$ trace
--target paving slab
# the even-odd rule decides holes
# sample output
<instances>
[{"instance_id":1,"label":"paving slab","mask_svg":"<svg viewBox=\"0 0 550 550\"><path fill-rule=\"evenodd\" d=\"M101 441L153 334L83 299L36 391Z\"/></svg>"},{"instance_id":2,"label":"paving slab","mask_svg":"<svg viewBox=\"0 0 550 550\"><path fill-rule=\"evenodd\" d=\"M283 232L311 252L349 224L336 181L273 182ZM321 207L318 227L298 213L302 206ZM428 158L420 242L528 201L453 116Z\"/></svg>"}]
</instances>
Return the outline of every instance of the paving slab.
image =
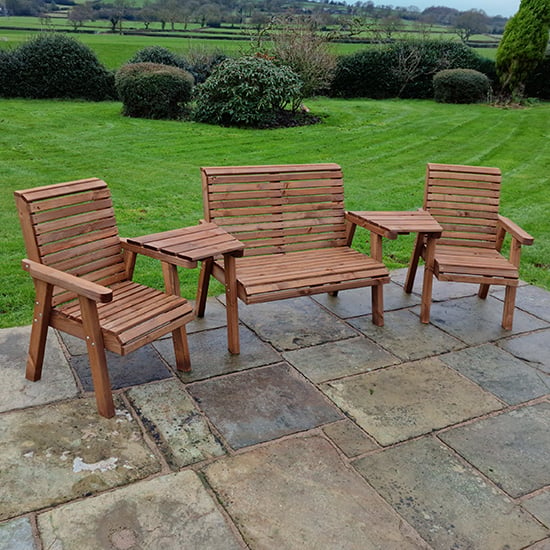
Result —
<instances>
[{"instance_id":1,"label":"paving slab","mask_svg":"<svg viewBox=\"0 0 550 550\"><path fill-rule=\"evenodd\" d=\"M550 330L543 330L538 332L522 335L504 340L499 341L498 345L520 359L527 362L532 366L550 375Z\"/></svg>"},{"instance_id":2,"label":"paving slab","mask_svg":"<svg viewBox=\"0 0 550 550\"><path fill-rule=\"evenodd\" d=\"M134 549L223 550L242 550L242 546L195 473L188 470L141 482L86 500L65 505L39 515L38 523L44 547L59 550L127 550Z\"/></svg>"},{"instance_id":3,"label":"paving slab","mask_svg":"<svg viewBox=\"0 0 550 550\"><path fill-rule=\"evenodd\" d=\"M238 449L323 425L343 418L342 414L312 385L297 374L285 363L255 369L188 385L187 389L197 401L200 407L227 441L232 448Z\"/></svg>"},{"instance_id":4,"label":"paving slab","mask_svg":"<svg viewBox=\"0 0 550 550\"><path fill-rule=\"evenodd\" d=\"M246 305L239 302L239 318L259 335L263 340L268 342L279 351L286 351L356 336L356 332L345 323L339 320L309 297L302 297L293 299L281 300L274 302Z\"/></svg>"},{"instance_id":5,"label":"paving slab","mask_svg":"<svg viewBox=\"0 0 550 550\"><path fill-rule=\"evenodd\" d=\"M507 497L488 484L481 475L462 461L450 450L432 437L425 437L360 459L353 464L364 477L419 533L434 549L457 549L480 550L496 549L519 550L548 536L548 530Z\"/></svg>"},{"instance_id":6,"label":"paving slab","mask_svg":"<svg viewBox=\"0 0 550 550\"><path fill-rule=\"evenodd\" d=\"M225 328L210 330L188 335L192 370L188 373L177 371L177 375L183 382L187 383L254 367L275 363L281 361L281 356L267 344L263 342L251 331L241 325L239 328L241 353L236 355L230 353L227 348L227 332ZM153 344L166 361L175 369L175 359L173 347L170 340L164 339Z\"/></svg>"},{"instance_id":7,"label":"paving slab","mask_svg":"<svg viewBox=\"0 0 550 550\"><path fill-rule=\"evenodd\" d=\"M128 391L128 396L134 408L148 431L151 435L171 466L179 468L210 458L223 455L224 451L220 443L211 432L205 419L197 410L194 402L186 392L181 382L174 380L169 380L133 388Z\"/></svg>"},{"instance_id":8,"label":"paving slab","mask_svg":"<svg viewBox=\"0 0 550 550\"><path fill-rule=\"evenodd\" d=\"M364 337L357 337L340 341L328 343L283 353L283 357L297 369L314 383L318 383L333 379L369 371L400 362L395 357L370 340Z\"/></svg>"},{"instance_id":9,"label":"paving slab","mask_svg":"<svg viewBox=\"0 0 550 550\"><path fill-rule=\"evenodd\" d=\"M434 325L470 345L476 345L508 337L512 335L548 327L548 323L519 310L515 311L512 331L505 330L501 327L503 303L490 296L483 300L476 297L456 299L441 303L432 303L430 321ZM419 313L419 308L415 308L415 312Z\"/></svg>"},{"instance_id":10,"label":"paving slab","mask_svg":"<svg viewBox=\"0 0 550 550\"><path fill-rule=\"evenodd\" d=\"M526 285L518 288L516 298L516 307L544 320L550 323L550 292L542 288L531 285ZM503 287L492 287L491 295L501 300L504 300L505 290Z\"/></svg>"},{"instance_id":11,"label":"paving slab","mask_svg":"<svg viewBox=\"0 0 550 550\"><path fill-rule=\"evenodd\" d=\"M31 331L30 327L17 327L8 329L0 329L0 361L1 369L0 398L0 412L40 405L56 401L75 397L78 392L76 382L54 331L49 329L45 357L41 381L34 382L25 379L25 373L29 340Z\"/></svg>"},{"instance_id":12,"label":"paving slab","mask_svg":"<svg viewBox=\"0 0 550 550\"><path fill-rule=\"evenodd\" d=\"M523 501L522 506L539 520L543 524L550 529L550 489L545 491Z\"/></svg>"},{"instance_id":13,"label":"paving slab","mask_svg":"<svg viewBox=\"0 0 550 550\"><path fill-rule=\"evenodd\" d=\"M107 351L106 356L112 389L124 388L173 377L173 375L164 363L152 345L146 345L127 355L123 356ZM85 391L93 391L93 383L87 354L70 357L71 364L80 380ZM168 344L172 346L172 341L168 339Z\"/></svg>"},{"instance_id":14,"label":"paving slab","mask_svg":"<svg viewBox=\"0 0 550 550\"><path fill-rule=\"evenodd\" d=\"M550 403L544 402L534 405L528 406L475 422L466 426L455 428L441 434L441 439L449 445L496 484L514 498L522 496L542 488L550 484L549 452L550 448Z\"/></svg>"},{"instance_id":15,"label":"paving slab","mask_svg":"<svg viewBox=\"0 0 550 550\"><path fill-rule=\"evenodd\" d=\"M146 477L158 471L160 467L158 461L143 440L139 427L118 399L114 402L118 412L113 419L104 419L97 414L95 399L88 398L7 413L0 416L0 485L2 492L0 503L0 520L95 493Z\"/></svg>"},{"instance_id":16,"label":"paving slab","mask_svg":"<svg viewBox=\"0 0 550 550\"><path fill-rule=\"evenodd\" d=\"M22 517L0 524L0 550L37 550L37 547L34 541L31 524L28 518Z\"/></svg>"},{"instance_id":17,"label":"paving slab","mask_svg":"<svg viewBox=\"0 0 550 550\"><path fill-rule=\"evenodd\" d=\"M211 297L207 299L204 317L200 318L197 317L192 321L186 325L187 333L191 333L218 328L225 327L227 324L227 316L225 307L217 297Z\"/></svg>"},{"instance_id":18,"label":"paving slab","mask_svg":"<svg viewBox=\"0 0 550 550\"><path fill-rule=\"evenodd\" d=\"M379 327L372 324L370 317L361 317L349 320L352 325L385 349L405 361L410 361L424 358L431 355L444 353L465 347L462 342L431 325L421 323L417 315L408 310L401 310L385 313L385 327Z\"/></svg>"},{"instance_id":19,"label":"paving slab","mask_svg":"<svg viewBox=\"0 0 550 550\"><path fill-rule=\"evenodd\" d=\"M527 548L526 550L550 550L550 538L548 538L535 544Z\"/></svg>"},{"instance_id":20,"label":"paving slab","mask_svg":"<svg viewBox=\"0 0 550 550\"><path fill-rule=\"evenodd\" d=\"M485 344L478 347L473 347L443 355L439 358L445 363L472 380L480 386L511 405L517 404L537 398L550 393L550 376L544 374L493 344Z\"/></svg>"},{"instance_id":21,"label":"paving slab","mask_svg":"<svg viewBox=\"0 0 550 550\"><path fill-rule=\"evenodd\" d=\"M328 294L313 295L312 297L315 301L342 318L348 318L372 314L371 288L360 288L358 289L352 289L339 292L337 296L331 296ZM401 309L419 304L421 301L421 297L414 293L408 294L404 292L403 287L395 283L391 282L383 287L384 299L384 311L388 311L397 309Z\"/></svg>"},{"instance_id":22,"label":"paving slab","mask_svg":"<svg viewBox=\"0 0 550 550\"><path fill-rule=\"evenodd\" d=\"M333 423L323 428L324 433L348 457L354 457L380 448L372 439L368 437L364 431L359 428L356 424L349 420Z\"/></svg>"},{"instance_id":23,"label":"paving slab","mask_svg":"<svg viewBox=\"0 0 550 550\"><path fill-rule=\"evenodd\" d=\"M319 437L291 439L260 447L249 452L217 461L204 469L205 476L252 549L257 550L336 549L343 550L365 550L378 549L391 550L426 549L427 545L418 536L366 483L342 462L338 454L327 441Z\"/></svg>"},{"instance_id":24,"label":"paving slab","mask_svg":"<svg viewBox=\"0 0 550 550\"><path fill-rule=\"evenodd\" d=\"M435 357L420 361L387 368L324 384L320 387L339 407L349 415L370 435L376 439L381 445L385 446L455 424L502 408L502 403L495 398L484 392L474 384L452 370Z\"/></svg>"},{"instance_id":25,"label":"paving slab","mask_svg":"<svg viewBox=\"0 0 550 550\"><path fill-rule=\"evenodd\" d=\"M469 283L465 283L444 281L439 281L434 276L432 290L432 301L437 302L463 297L476 295L478 291L479 285ZM424 266L420 265L417 270L415 281L413 287L413 292L421 296L423 285ZM405 284L408 268L395 270L391 272L392 281L402 286Z\"/></svg>"}]
</instances>

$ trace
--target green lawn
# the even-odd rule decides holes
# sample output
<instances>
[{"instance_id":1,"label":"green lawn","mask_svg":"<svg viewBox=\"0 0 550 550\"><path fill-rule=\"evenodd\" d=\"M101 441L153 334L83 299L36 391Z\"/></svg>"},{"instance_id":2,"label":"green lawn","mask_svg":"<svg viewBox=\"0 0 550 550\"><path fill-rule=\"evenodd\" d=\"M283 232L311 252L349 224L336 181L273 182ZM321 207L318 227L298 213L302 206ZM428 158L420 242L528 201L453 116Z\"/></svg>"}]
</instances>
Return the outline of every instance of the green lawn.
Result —
<instances>
[{"instance_id":1,"label":"green lawn","mask_svg":"<svg viewBox=\"0 0 550 550\"><path fill-rule=\"evenodd\" d=\"M153 121L121 117L121 103L96 103L57 101L0 100L0 160L2 167L0 210L3 222L0 231L0 327L30 323L33 292L30 280L19 266L25 251L12 196L14 190L93 176L103 178L112 190L121 236L133 236L197 223L202 214L199 166L206 165L336 162L344 168L347 209L415 209L422 204L425 166L427 161L497 166L505 173L501 210L535 236L535 245L524 249L521 276L528 281L550 289L550 219L548 215L550 180L550 158L546 144L550 136L550 104L541 104L527 109L505 110L483 105L444 105L429 101L338 100L320 99L307 102L313 112L323 117L323 123L307 127L272 130L250 130L218 127L189 122ZM406 265L412 245L411 236L384 243L385 260L391 268ZM160 265L146 258L138 264L139 281L161 287ZM185 295L193 298L196 286L196 271L182 273ZM358 232L355 245L365 249L365 233Z\"/></svg>"}]
</instances>

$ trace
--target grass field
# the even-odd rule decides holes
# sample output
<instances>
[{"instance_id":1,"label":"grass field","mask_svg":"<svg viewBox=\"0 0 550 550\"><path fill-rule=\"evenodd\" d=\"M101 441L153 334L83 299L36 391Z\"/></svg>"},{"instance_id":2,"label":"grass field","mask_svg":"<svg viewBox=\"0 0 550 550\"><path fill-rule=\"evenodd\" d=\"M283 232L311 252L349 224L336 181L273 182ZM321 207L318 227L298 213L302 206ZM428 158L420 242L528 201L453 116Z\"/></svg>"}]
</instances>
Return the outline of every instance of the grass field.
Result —
<instances>
[{"instance_id":1,"label":"grass field","mask_svg":"<svg viewBox=\"0 0 550 550\"><path fill-rule=\"evenodd\" d=\"M25 252L12 196L14 190L93 176L101 177L110 185L122 236L139 235L197 223L202 214L199 166L209 165L336 162L344 168L347 209L415 209L422 204L425 166L427 161L497 166L505 173L501 210L535 236L535 245L524 249L521 274L525 280L550 289L550 219L548 215L550 179L550 158L546 144L550 136L550 104L540 104L527 109L505 110L483 105L444 105L429 101L317 100L307 103L313 112L323 118L321 125L273 130L250 130L218 127L189 122L153 121L121 117L119 102L94 103L61 101L0 100L0 160L3 170L0 186L0 213L3 221L0 232L0 327L30 323L33 291L30 279L19 267ZM404 236L384 244L385 260L391 268L406 265L412 246L412 238ZM143 258L138 265L139 281L160 287L162 283L159 264ZM196 286L196 270L182 273L184 295L193 298ZM365 233L358 232L354 245L366 249Z\"/></svg>"}]
</instances>

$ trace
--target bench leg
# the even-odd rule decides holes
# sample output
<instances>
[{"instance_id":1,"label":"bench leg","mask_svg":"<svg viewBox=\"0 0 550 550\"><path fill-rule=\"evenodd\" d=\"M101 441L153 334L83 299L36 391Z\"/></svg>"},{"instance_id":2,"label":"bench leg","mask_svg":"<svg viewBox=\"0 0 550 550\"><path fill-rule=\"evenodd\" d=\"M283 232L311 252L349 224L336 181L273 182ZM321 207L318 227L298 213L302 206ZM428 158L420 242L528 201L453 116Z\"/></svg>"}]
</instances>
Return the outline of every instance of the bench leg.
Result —
<instances>
[{"instance_id":1,"label":"bench leg","mask_svg":"<svg viewBox=\"0 0 550 550\"><path fill-rule=\"evenodd\" d=\"M427 324L430 320L430 314L432 298L432 294L434 271L434 255L436 242L434 238L428 238L426 242L425 263L422 292L420 322Z\"/></svg>"},{"instance_id":2,"label":"bench leg","mask_svg":"<svg viewBox=\"0 0 550 550\"><path fill-rule=\"evenodd\" d=\"M213 259L207 259L202 262L199 278L196 301L195 308L195 315L200 318L204 317L210 279L213 267Z\"/></svg>"},{"instance_id":3,"label":"bench leg","mask_svg":"<svg viewBox=\"0 0 550 550\"><path fill-rule=\"evenodd\" d=\"M239 326L238 311L237 285L236 276L236 262L235 257L225 253L224 258L224 266L227 322L228 342L228 348L231 354L240 354Z\"/></svg>"},{"instance_id":4,"label":"bench leg","mask_svg":"<svg viewBox=\"0 0 550 550\"><path fill-rule=\"evenodd\" d=\"M478 292L478 297L482 299L486 299L489 291L490 285L488 284L480 284Z\"/></svg>"},{"instance_id":5,"label":"bench leg","mask_svg":"<svg viewBox=\"0 0 550 550\"><path fill-rule=\"evenodd\" d=\"M172 332L172 335L177 369L184 372L188 372L191 371L191 366L190 355L187 336L186 327L183 326L179 329Z\"/></svg>"},{"instance_id":6,"label":"bench leg","mask_svg":"<svg viewBox=\"0 0 550 550\"><path fill-rule=\"evenodd\" d=\"M404 289L406 293L410 294L412 291L420 257L424 246L424 234L419 233L416 238L415 245L411 258L407 275Z\"/></svg>"},{"instance_id":7,"label":"bench leg","mask_svg":"<svg viewBox=\"0 0 550 550\"><path fill-rule=\"evenodd\" d=\"M26 368L26 379L33 381L38 381L41 377L51 310L51 302L53 289L53 285L38 280L34 280L36 294L34 312Z\"/></svg>"},{"instance_id":8,"label":"bench leg","mask_svg":"<svg viewBox=\"0 0 550 550\"><path fill-rule=\"evenodd\" d=\"M81 296L79 298L85 337L97 406L99 414L107 418L112 418L115 414L114 405L106 359L103 336L100 328L96 302Z\"/></svg>"},{"instance_id":9,"label":"bench leg","mask_svg":"<svg viewBox=\"0 0 550 550\"><path fill-rule=\"evenodd\" d=\"M512 330L514 312L517 287L515 286L506 286L504 304L502 323L502 328L506 330Z\"/></svg>"},{"instance_id":10,"label":"bench leg","mask_svg":"<svg viewBox=\"0 0 550 550\"><path fill-rule=\"evenodd\" d=\"M372 286L372 322L377 326L384 326L384 317L383 294L383 284L377 284Z\"/></svg>"}]
</instances>

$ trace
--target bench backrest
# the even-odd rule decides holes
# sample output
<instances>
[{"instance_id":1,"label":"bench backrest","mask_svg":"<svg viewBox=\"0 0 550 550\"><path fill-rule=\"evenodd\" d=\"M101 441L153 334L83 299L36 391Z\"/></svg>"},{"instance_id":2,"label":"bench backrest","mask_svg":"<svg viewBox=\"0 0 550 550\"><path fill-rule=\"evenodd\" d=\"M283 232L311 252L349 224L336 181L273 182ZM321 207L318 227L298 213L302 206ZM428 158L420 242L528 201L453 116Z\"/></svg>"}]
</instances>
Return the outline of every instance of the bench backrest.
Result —
<instances>
[{"instance_id":1,"label":"bench backrest","mask_svg":"<svg viewBox=\"0 0 550 550\"><path fill-rule=\"evenodd\" d=\"M427 168L424 206L443 228L442 238L438 240L438 245L495 248L501 181L501 173L498 168L428 163Z\"/></svg>"},{"instance_id":2,"label":"bench backrest","mask_svg":"<svg viewBox=\"0 0 550 550\"><path fill-rule=\"evenodd\" d=\"M259 255L342 246L346 245L346 231L344 210L343 178L341 168L336 164L325 164L207 167L201 169L203 185L204 212L206 220L218 224L245 244L245 255Z\"/></svg>"},{"instance_id":3,"label":"bench backrest","mask_svg":"<svg viewBox=\"0 0 550 550\"><path fill-rule=\"evenodd\" d=\"M14 193L26 246L28 258L71 274L82 277L106 286L126 279L126 275L110 192L105 182L96 178L82 180L18 191ZM55 292L53 303L58 304L73 298L72 294Z\"/></svg>"}]
</instances>

